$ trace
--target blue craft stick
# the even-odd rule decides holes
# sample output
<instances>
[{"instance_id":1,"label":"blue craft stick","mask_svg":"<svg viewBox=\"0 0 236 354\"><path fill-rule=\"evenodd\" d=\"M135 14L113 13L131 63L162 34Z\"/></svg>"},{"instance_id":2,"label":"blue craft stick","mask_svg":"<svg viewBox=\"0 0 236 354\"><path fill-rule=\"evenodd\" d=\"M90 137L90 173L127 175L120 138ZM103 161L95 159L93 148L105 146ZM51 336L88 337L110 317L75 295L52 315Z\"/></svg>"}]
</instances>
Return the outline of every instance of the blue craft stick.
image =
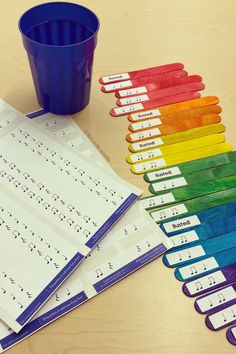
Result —
<instances>
[{"instance_id":1,"label":"blue craft stick","mask_svg":"<svg viewBox=\"0 0 236 354\"><path fill-rule=\"evenodd\" d=\"M231 232L227 233L211 239L199 242L195 245L190 246L184 246L180 249L174 251L170 251L163 256L163 262L166 266L171 267L175 267L190 264L194 261L202 259L203 257L210 256L227 249L231 248L236 247L236 230Z\"/></svg>"},{"instance_id":2,"label":"blue craft stick","mask_svg":"<svg viewBox=\"0 0 236 354\"><path fill-rule=\"evenodd\" d=\"M232 264L236 263L236 247L231 248L215 254L212 256L205 256L201 257L198 261L194 262L182 267L176 268L175 273L175 277L180 281L185 281L189 279L193 279L199 276L206 274L214 270L222 269L222 268Z\"/></svg>"},{"instance_id":3,"label":"blue craft stick","mask_svg":"<svg viewBox=\"0 0 236 354\"><path fill-rule=\"evenodd\" d=\"M167 222L163 222L159 224L161 228L165 233L167 235L174 235L178 234L184 230L188 231L197 228L195 227L209 222L226 218L232 216L236 214L236 201L232 202L221 205L211 208L205 209L195 213L191 213L186 216L180 218L176 218L172 220ZM197 222L192 222L191 220L193 216ZM187 221L183 225L182 221Z\"/></svg>"}]
</instances>

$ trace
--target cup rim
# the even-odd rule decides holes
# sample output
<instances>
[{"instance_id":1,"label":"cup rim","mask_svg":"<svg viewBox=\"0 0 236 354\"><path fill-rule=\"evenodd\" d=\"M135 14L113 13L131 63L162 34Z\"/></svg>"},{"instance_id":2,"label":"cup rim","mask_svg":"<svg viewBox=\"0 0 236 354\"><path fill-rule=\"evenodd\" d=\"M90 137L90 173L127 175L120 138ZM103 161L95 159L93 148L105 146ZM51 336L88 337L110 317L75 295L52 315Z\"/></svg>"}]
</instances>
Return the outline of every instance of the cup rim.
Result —
<instances>
[{"instance_id":1,"label":"cup rim","mask_svg":"<svg viewBox=\"0 0 236 354\"><path fill-rule=\"evenodd\" d=\"M18 28L22 36L32 43L42 46L54 48L66 48L76 46L85 43L94 37L98 32L100 28L100 22L98 17L93 11L86 7L82 5L66 1L54 1L50 2L45 2L27 9L20 17L18 21ZM27 13L36 8L41 7L42 7L49 4L67 4L77 6L86 10L92 14L97 21L97 28L95 32L93 32L91 36L84 40L80 42L72 44L64 45L52 45L41 43L30 38L25 34L21 28L21 22L23 18Z\"/></svg>"}]
</instances>

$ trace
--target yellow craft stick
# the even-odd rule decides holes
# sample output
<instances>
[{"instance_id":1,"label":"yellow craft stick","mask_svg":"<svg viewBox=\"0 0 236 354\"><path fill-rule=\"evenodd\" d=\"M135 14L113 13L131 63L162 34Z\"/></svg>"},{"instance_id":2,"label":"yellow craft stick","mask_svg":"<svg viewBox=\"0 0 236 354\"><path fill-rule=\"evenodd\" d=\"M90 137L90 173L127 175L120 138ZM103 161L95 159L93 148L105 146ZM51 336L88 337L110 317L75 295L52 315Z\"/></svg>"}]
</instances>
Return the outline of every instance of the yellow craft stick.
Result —
<instances>
[{"instance_id":1,"label":"yellow craft stick","mask_svg":"<svg viewBox=\"0 0 236 354\"><path fill-rule=\"evenodd\" d=\"M216 96L205 96L203 97L191 100L181 102L164 106L158 107L151 109L143 110L139 112L128 115L128 120L132 121L133 122L141 120L148 119L155 117L157 117L161 115L173 113L201 107L216 104L220 101L219 100Z\"/></svg>"},{"instance_id":2,"label":"yellow craft stick","mask_svg":"<svg viewBox=\"0 0 236 354\"><path fill-rule=\"evenodd\" d=\"M199 138L178 143L164 146L160 148L151 149L147 151L131 154L126 157L126 162L133 164L142 161L150 161L155 159L158 157L163 156L165 159L165 156L176 154L183 152L187 152L193 150L206 146L213 145L224 142L226 137L222 134L214 134L212 135L206 136Z\"/></svg>"},{"instance_id":3,"label":"yellow craft stick","mask_svg":"<svg viewBox=\"0 0 236 354\"><path fill-rule=\"evenodd\" d=\"M160 137L134 143L130 144L128 149L132 152L137 152L142 151L149 150L153 148L158 147L162 145L168 145L173 144L184 141L194 139L213 134L225 132L225 127L223 124L219 123L219 124L208 125L192 129L185 131L172 134L163 136L160 139Z\"/></svg>"},{"instance_id":4,"label":"yellow craft stick","mask_svg":"<svg viewBox=\"0 0 236 354\"><path fill-rule=\"evenodd\" d=\"M170 166L177 165L181 163L198 159L219 154L231 151L232 149L232 145L225 143L221 143L217 144L204 147L194 150L186 152L179 153L174 155L168 155L163 158L163 157L150 161L135 164L131 166L131 172L136 174L140 174L151 171L161 169L159 168Z\"/></svg>"}]
</instances>

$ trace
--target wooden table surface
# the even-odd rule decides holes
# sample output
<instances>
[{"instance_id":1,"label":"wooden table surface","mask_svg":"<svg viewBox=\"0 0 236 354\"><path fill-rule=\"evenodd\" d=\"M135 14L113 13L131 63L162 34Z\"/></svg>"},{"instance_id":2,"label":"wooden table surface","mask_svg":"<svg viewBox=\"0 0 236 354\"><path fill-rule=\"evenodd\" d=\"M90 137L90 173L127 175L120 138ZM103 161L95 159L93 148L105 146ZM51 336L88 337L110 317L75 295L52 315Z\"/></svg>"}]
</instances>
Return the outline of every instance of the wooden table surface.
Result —
<instances>
[{"instance_id":1,"label":"wooden table surface","mask_svg":"<svg viewBox=\"0 0 236 354\"><path fill-rule=\"evenodd\" d=\"M202 75L206 86L205 95L218 95L223 109L222 119L226 126L226 138L235 146L236 130L236 119L235 115L236 103L236 4L235 0L81 0L80 3L94 10L101 20L98 45L95 55L91 100L89 106L82 112L73 117L106 154L112 166L121 177L146 190L147 186L143 181L141 176L132 175L124 159L127 152L127 144L124 139L128 125L125 117L115 119L110 117L107 111L115 105L114 95L102 94L97 79L102 75L127 71L174 62L182 62L189 73ZM174 279L173 272L162 265L161 259L157 259L148 265L106 291L9 350L9 354L155 354L226 354L235 353L236 348L226 341L224 330L214 334L204 326L204 317L196 313L193 308L193 299L186 298L181 291L181 284ZM28 8L41 2L33 0L10 0L1 2L0 21L0 97L25 113L38 108L26 56L17 27L18 17Z\"/></svg>"}]
</instances>

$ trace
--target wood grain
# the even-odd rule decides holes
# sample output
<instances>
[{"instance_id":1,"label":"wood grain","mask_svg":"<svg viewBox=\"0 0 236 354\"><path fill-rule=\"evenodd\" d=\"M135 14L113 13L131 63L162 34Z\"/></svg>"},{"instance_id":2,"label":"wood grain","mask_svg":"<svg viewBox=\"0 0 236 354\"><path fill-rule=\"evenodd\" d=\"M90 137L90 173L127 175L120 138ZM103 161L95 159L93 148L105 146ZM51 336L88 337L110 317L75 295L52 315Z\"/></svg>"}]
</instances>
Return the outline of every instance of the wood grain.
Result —
<instances>
[{"instance_id":1,"label":"wood grain","mask_svg":"<svg viewBox=\"0 0 236 354\"><path fill-rule=\"evenodd\" d=\"M140 176L132 175L125 160L127 153L127 144L124 138L127 132L128 123L125 117L111 118L108 114L109 109L115 105L114 94L102 94L97 80L99 76L119 72L179 61L184 63L188 73L202 75L206 86L205 94L218 95L223 109L222 117L227 129L226 134L229 142L236 146L236 119L235 115L236 101L236 33L235 0L96 0L81 0L80 3L94 10L102 21L95 58L93 81L90 105L82 112L74 116L79 125L85 130L110 160L111 165L122 177L147 191L147 186ZM181 292L181 284L176 281L171 270L165 268L158 259L98 296L9 350L9 354L184 354L235 353L235 348L228 344L225 338L225 332L213 333L204 326L204 317L196 313L193 308L193 300L185 297ZM18 17L28 8L41 2L33 0L11 0L1 2L0 21L0 97L24 112L38 109L28 64L17 26Z\"/></svg>"}]
</instances>

